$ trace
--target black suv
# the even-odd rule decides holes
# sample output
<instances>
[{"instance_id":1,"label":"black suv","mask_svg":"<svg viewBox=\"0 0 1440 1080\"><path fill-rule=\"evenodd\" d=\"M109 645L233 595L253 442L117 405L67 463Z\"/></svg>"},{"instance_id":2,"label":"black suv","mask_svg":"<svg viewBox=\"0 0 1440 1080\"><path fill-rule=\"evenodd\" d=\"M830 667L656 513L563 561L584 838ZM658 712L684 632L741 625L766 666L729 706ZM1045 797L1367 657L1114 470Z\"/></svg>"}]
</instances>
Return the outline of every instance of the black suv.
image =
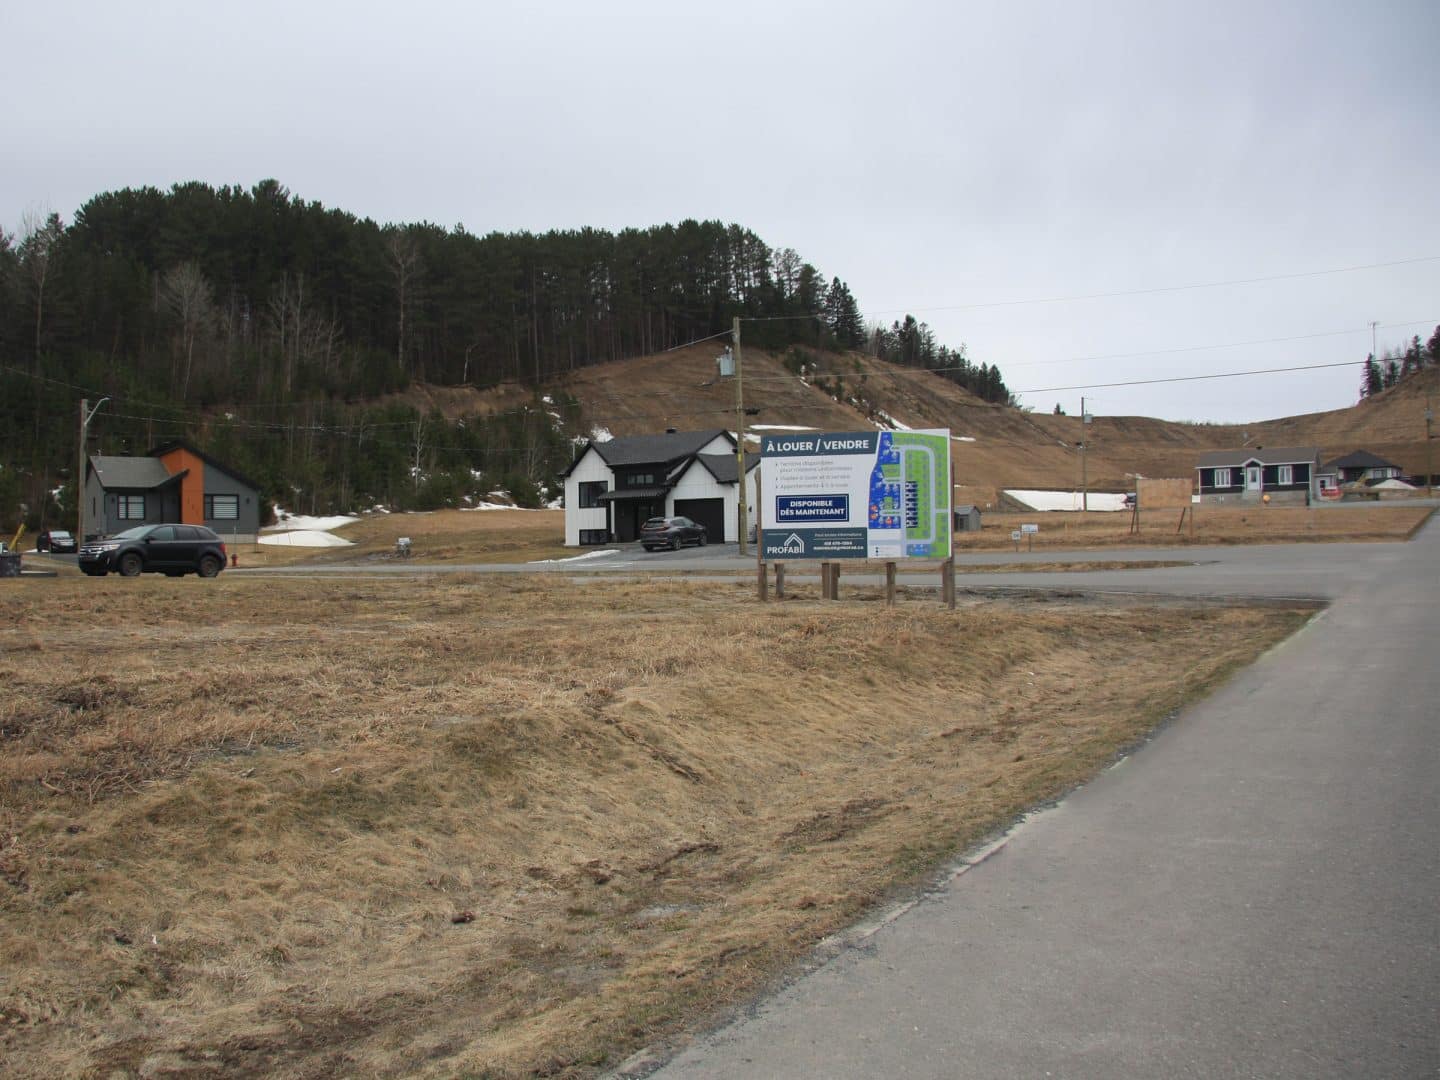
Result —
<instances>
[{"instance_id":1,"label":"black suv","mask_svg":"<svg viewBox=\"0 0 1440 1080\"><path fill-rule=\"evenodd\" d=\"M36 545L37 552L72 553L77 552L77 543L73 535L67 531L61 530L48 530L39 534Z\"/></svg>"},{"instance_id":2,"label":"black suv","mask_svg":"<svg viewBox=\"0 0 1440 1080\"><path fill-rule=\"evenodd\" d=\"M704 546L707 542L707 529L685 516L651 518L642 525L639 538L645 550L650 551L665 547L675 551L686 542Z\"/></svg>"},{"instance_id":3,"label":"black suv","mask_svg":"<svg viewBox=\"0 0 1440 1080\"><path fill-rule=\"evenodd\" d=\"M88 575L103 576L112 570L124 576L135 576L143 572L160 572L173 577L195 572L202 577L214 577L223 569L226 559L225 543L208 527L179 524L162 524L135 527L109 537L87 542L80 548L78 562L80 569Z\"/></svg>"}]
</instances>

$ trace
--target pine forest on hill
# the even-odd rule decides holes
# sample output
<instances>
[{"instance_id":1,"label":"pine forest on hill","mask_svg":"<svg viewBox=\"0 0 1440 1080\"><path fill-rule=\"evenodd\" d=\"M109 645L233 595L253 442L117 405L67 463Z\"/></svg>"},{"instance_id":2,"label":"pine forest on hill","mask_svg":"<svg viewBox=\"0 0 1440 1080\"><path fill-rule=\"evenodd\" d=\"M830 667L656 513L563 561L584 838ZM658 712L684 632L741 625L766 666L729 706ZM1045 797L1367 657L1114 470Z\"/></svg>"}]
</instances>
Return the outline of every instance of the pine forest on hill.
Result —
<instances>
[{"instance_id":1,"label":"pine forest on hill","mask_svg":"<svg viewBox=\"0 0 1440 1080\"><path fill-rule=\"evenodd\" d=\"M90 453L143 453L162 441L184 438L261 484L268 497L300 511L347 510L378 503L397 508L434 508L500 488L533 506L570 461L583 410L564 388L569 376L595 365L652 354L722 334L742 316L744 343L804 362L807 350L858 350L905 367L930 369L987 402L1007 403L1010 395L997 367L973 364L911 317L888 326L866 326L845 282L824 276L792 249L773 249L741 225L694 221L612 233L595 229L479 235L429 224L385 225L293 196L268 179L249 190L192 183L97 194L66 225L57 214L27 218L16 237L0 231L0 526L25 520L31 528L72 519L79 399L109 397L89 431ZM421 407L435 387L496 389L503 406L457 417ZM727 426L721 415L700 426Z\"/></svg>"}]
</instances>

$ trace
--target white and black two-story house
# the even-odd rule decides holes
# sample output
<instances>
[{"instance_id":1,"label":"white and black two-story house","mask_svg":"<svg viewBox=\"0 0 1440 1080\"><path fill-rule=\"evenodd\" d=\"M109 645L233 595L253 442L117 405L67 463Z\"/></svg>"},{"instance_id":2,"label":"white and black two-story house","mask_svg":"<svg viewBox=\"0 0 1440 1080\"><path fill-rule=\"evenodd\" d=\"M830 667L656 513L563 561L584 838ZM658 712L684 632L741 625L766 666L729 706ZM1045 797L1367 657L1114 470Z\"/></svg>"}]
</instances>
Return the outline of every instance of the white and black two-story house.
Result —
<instances>
[{"instance_id":1,"label":"white and black two-story house","mask_svg":"<svg viewBox=\"0 0 1440 1080\"><path fill-rule=\"evenodd\" d=\"M1217 451L1202 455L1197 466L1197 491L1203 502L1262 502L1267 494L1272 502L1308 504L1318 496L1318 478L1320 466L1320 450L1313 447L1288 447L1272 448L1256 447L1248 449Z\"/></svg>"},{"instance_id":2,"label":"white and black two-story house","mask_svg":"<svg viewBox=\"0 0 1440 1080\"><path fill-rule=\"evenodd\" d=\"M737 444L733 435L723 430L680 432L671 429L663 434L631 436L586 443L564 475L565 543L571 547L638 540L640 526L651 516L686 516L705 526L712 542L735 542L739 535L739 496ZM745 454L747 512L754 522L756 468L759 454Z\"/></svg>"}]
</instances>

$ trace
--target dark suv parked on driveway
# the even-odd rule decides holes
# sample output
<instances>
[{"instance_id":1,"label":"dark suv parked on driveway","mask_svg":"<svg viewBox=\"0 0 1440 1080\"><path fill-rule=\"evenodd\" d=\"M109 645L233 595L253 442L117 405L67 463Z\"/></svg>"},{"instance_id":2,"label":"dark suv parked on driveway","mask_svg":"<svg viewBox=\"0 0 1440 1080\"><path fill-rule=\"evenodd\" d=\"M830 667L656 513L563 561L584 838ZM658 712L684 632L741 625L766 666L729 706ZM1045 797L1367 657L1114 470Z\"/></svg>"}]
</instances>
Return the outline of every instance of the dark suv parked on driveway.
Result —
<instances>
[{"instance_id":1,"label":"dark suv parked on driveway","mask_svg":"<svg viewBox=\"0 0 1440 1080\"><path fill-rule=\"evenodd\" d=\"M111 571L127 576L135 576L143 572L160 572L173 577L195 572L202 577L215 577L225 566L226 548L219 536L207 527L177 524L139 526L99 540L87 541L80 549L78 563L82 571L91 576L102 576Z\"/></svg>"},{"instance_id":2,"label":"dark suv parked on driveway","mask_svg":"<svg viewBox=\"0 0 1440 1080\"><path fill-rule=\"evenodd\" d=\"M73 553L77 551L77 543L73 535L67 531L61 530L48 530L39 534L36 544L36 552Z\"/></svg>"},{"instance_id":3,"label":"dark suv parked on driveway","mask_svg":"<svg viewBox=\"0 0 1440 1080\"><path fill-rule=\"evenodd\" d=\"M704 526L686 517L656 517L648 520L641 526L640 539L645 550L652 551L665 546L674 551L687 542L703 547L707 541L707 530Z\"/></svg>"}]
</instances>

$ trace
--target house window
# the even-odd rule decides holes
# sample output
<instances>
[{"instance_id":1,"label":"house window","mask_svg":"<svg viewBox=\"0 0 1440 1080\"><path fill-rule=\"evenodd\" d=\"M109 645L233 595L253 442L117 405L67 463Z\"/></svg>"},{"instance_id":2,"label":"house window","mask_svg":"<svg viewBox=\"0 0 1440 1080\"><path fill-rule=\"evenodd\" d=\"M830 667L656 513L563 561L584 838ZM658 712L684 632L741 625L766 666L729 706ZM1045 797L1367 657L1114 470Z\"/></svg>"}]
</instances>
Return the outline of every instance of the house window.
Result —
<instances>
[{"instance_id":1,"label":"house window","mask_svg":"<svg viewBox=\"0 0 1440 1080\"><path fill-rule=\"evenodd\" d=\"M1278 468L1278 476L1277 483L1282 486L1290 485L1294 484L1293 471L1292 465L1280 465Z\"/></svg>"},{"instance_id":2,"label":"house window","mask_svg":"<svg viewBox=\"0 0 1440 1080\"><path fill-rule=\"evenodd\" d=\"M117 520L126 520L144 521L146 517L145 500L144 495L117 495Z\"/></svg>"},{"instance_id":3,"label":"house window","mask_svg":"<svg viewBox=\"0 0 1440 1080\"><path fill-rule=\"evenodd\" d=\"M1213 487L1218 488L1227 487L1231 487L1231 469L1227 468L1216 468L1214 471Z\"/></svg>"},{"instance_id":4,"label":"house window","mask_svg":"<svg viewBox=\"0 0 1440 1080\"><path fill-rule=\"evenodd\" d=\"M655 474L650 472L635 472L624 475L624 485L627 487L642 487L655 486L658 482Z\"/></svg>"},{"instance_id":5,"label":"house window","mask_svg":"<svg viewBox=\"0 0 1440 1080\"><path fill-rule=\"evenodd\" d=\"M607 543L609 537L608 530L604 529L584 529L579 531L579 543L582 545L599 545Z\"/></svg>"},{"instance_id":6,"label":"house window","mask_svg":"<svg viewBox=\"0 0 1440 1080\"><path fill-rule=\"evenodd\" d=\"M238 495L212 495L206 494L204 498L204 515L207 520L238 520L239 500Z\"/></svg>"},{"instance_id":7,"label":"house window","mask_svg":"<svg viewBox=\"0 0 1440 1080\"><path fill-rule=\"evenodd\" d=\"M583 482L578 484L578 509L601 507L600 496L606 492L607 484L603 481Z\"/></svg>"}]
</instances>

